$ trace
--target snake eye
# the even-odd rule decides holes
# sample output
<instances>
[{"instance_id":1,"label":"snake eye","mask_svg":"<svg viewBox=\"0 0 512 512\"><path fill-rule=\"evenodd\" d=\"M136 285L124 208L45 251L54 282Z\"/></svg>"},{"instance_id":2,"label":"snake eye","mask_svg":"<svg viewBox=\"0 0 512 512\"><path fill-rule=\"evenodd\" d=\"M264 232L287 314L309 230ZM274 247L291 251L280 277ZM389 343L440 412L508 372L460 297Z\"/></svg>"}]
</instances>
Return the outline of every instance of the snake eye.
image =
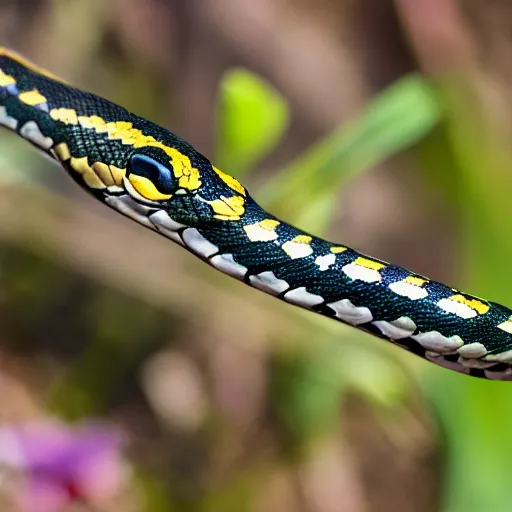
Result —
<instances>
[{"instance_id":1,"label":"snake eye","mask_svg":"<svg viewBox=\"0 0 512 512\"><path fill-rule=\"evenodd\" d=\"M125 185L129 193L133 195L138 194L143 199L149 201L163 201L171 199L175 188L173 173L171 168L148 156L143 154L136 154L131 157L129 162L125 180Z\"/></svg>"}]
</instances>

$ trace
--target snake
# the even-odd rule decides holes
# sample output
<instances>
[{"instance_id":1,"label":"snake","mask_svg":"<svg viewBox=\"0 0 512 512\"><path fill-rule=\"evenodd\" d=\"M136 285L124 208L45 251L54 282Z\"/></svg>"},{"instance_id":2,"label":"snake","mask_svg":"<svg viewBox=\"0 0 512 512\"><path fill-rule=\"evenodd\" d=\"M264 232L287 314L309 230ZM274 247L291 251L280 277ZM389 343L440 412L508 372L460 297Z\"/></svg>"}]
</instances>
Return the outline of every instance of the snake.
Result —
<instances>
[{"instance_id":1,"label":"snake","mask_svg":"<svg viewBox=\"0 0 512 512\"><path fill-rule=\"evenodd\" d=\"M188 143L170 131L103 98L75 87L10 50L0 46L0 125L13 131L63 167L74 181L104 204L178 244L214 268L280 300L368 332L438 365L471 376L494 380L512 380L512 310L502 305L473 296L405 269L361 253L343 244L330 242L303 231L277 218L260 207L238 180L220 170Z\"/></svg>"}]
</instances>

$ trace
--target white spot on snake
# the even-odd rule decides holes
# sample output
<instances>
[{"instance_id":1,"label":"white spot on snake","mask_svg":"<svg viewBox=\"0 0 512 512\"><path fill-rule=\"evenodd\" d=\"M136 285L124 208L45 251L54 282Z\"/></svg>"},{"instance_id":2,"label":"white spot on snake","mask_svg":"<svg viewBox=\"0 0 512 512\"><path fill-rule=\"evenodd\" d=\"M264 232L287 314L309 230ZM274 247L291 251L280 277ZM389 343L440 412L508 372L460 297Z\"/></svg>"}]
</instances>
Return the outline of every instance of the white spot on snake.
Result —
<instances>
[{"instance_id":1,"label":"white spot on snake","mask_svg":"<svg viewBox=\"0 0 512 512\"><path fill-rule=\"evenodd\" d=\"M475 317L479 313L467 305L447 298L443 298L437 302L437 306L449 313L454 314L462 318L467 319Z\"/></svg>"},{"instance_id":2,"label":"white spot on snake","mask_svg":"<svg viewBox=\"0 0 512 512\"><path fill-rule=\"evenodd\" d=\"M440 366L462 373L469 374L470 372L469 368L465 368L457 362L447 360L445 357L435 352L431 352L427 351L425 354L425 358L430 361Z\"/></svg>"},{"instance_id":3,"label":"white spot on snake","mask_svg":"<svg viewBox=\"0 0 512 512\"><path fill-rule=\"evenodd\" d=\"M509 318L508 320L498 325L497 328L498 328L510 334L512 334L512 320Z\"/></svg>"},{"instance_id":4,"label":"white spot on snake","mask_svg":"<svg viewBox=\"0 0 512 512\"><path fill-rule=\"evenodd\" d=\"M34 105L34 107L44 112L48 113L49 111L49 107L47 103L45 102L46 103L41 103L37 105Z\"/></svg>"},{"instance_id":5,"label":"white spot on snake","mask_svg":"<svg viewBox=\"0 0 512 512\"><path fill-rule=\"evenodd\" d=\"M247 235L250 241L255 242L264 242L273 241L277 239L278 235L275 230L275 226L271 229L264 224L262 225L259 223L242 226Z\"/></svg>"},{"instance_id":6,"label":"white spot on snake","mask_svg":"<svg viewBox=\"0 0 512 512\"><path fill-rule=\"evenodd\" d=\"M325 300L319 295L308 292L305 287L301 287L296 289L291 290L284 295L285 300L294 304L299 305L303 307L310 308L313 306L320 304Z\"/></svg>"},{"instance_id":7,"label":"white spot on snake","mask_svg":"<svg viewBox=\"0 0 512 512\"><path fill-rule=\"evenodd\" d=\"M152 222L158 226L166 229L175 232L182 228L187 227L183 224L179 223L175 221L163 210L159 210L151 215L149 217Z\"/></svg>"},{"instance_id":8,"label":"white spot on snake","mask_svg":"<svg viewBox=\"0 0 512 512\"><path fill-rule=\"evenodd\" d=\"M394 326L406 330L412 330L412 329L416 330L417 328L416 324L409 317L403 316L391 322Z\"/></svg>"},{"instance_id":9,"label":"white spot on snake","mask_svg":"<svg viewBox=\"0 0 512 512\"><path fill-rule=\"evenodd\" d=\"M299 236L294 239L283 243L281 247L284 252L292 259L297 259L306 257L312 254L313 250L309 243L311 241L311 237L305 235Z\"/></svg>"},{"instance_id":10,"label":"white spot on snake","mask_svg":"<svg viewBox=\"0 0 512 512\"><path fill-rule=\"evenodd\" d=\"M202 257L207 258L218 252L218 247L207 240L197 229L193 228L188 228L182 232L182 238L188 248L192 250L198 255Z\"/></svg>"},{"instance_id":11,"label":"white spot on snake","mask_svg":"<svg viewBox=\"0 0 512 512\"><path fill-rule=\"evenodd\" d=\"M428 296L427 290L421 287L408 283L404 281L399 281L390 284L389 288L398 295L406 297L412 300L422 299Z\"/></svg>"},{"instance_id":12,"label":"white spot on snake","mask_svg":"<svg viewBox=\"0 0 512 512\"><path fill-rule=\"evenodd\" d=\"M118 186L118 185L107 186L107 191L113 194L118 194L124 191L124 189L123 188Z\"/></svg>"},{"instance_id":13,"label":"white spot on snake","mask_svg":"<svg viewBox=\"0 0 512 512\"><path fill-rule=\"evenodd\" d=\"M372 321L373 317L370 311L367 307L355 307L349 299L343 299L336 302L326 304L335 311L337 317L343 321L351 325L357 325L367 323Z\"/></svg>"},{"instance_id":14,"label":"white spot on snake","mask_svg":"<svg viewBox=\"0 0 512 512\"><path fill-rule=\"evenodd\" d=\"M490 380L512 380L512 368L508 368L503 371L498 372L488 371L484 371L485 377Z\"/></svg>"},{"instance_id":15,"label":"white spot on snake","mask_svg":"<svg viewBox=\"0 0 512 512\"><path fill-rule=\"evenodd\" d=\"M368 268L354 263L350 263L342 267L342 271L349 277L354 280L360 280L369 283L377 282L381 281L382 277L378 270Z\"/></svg>"},{"instance_id":16,"label":"white spot on snake","mask_svg":"<svg viewBox=\"0 0 512 512\"><path fill-rule=\"evenodd\" d=\"M327 254L329 255L319 256L315 259L315 264L320 267L319 268L320 271L324 271L328 270L331 265L335 264L336 260L336 258L335 254Z\"/></svg>"},{"instance_id":17,"label":"white spot on snake","mask_svg":"<svg viewBox=\"0 0 512 512\"><path fill-rule=\"evenodd\" d=\"M458 349L458 353L464 358L479 358L486 355L488 352L484 345L480 343L477 342L465 345L464 345Z\"/></svg>"},{"instance_id":18,"label":"white spot on snake","mask_svg":"<svg viewBox=\"0 0 512 512\"><path fill-rule=\"evenodd\" d=\"M209 260L212 265L219 270L227 274L239 279L243 279L248 270L246 267L234 261L233 254L220 254L213 257Z\"/></svg>"},{"instance_id":19,"label":"white spot on snake","mask_svg":"<svg viewBox=\"0 0 512 512\"><path fill-rule=\"evenodd\" d=\"M490 362L484 361L480 359L469 358L459 357L458 361L463 367L467 368L486 369L496 365L499 362Z\"/></svg>"},{"instance_id":20,"label":"white spot on snake","mask_svg":"<svg viewBox=\"0 0 512 512\"><path fill-rule=\"evenodd\" d=\"M6 107L2 106L0 106L0 124L1 124L12 130L16 130L18 123L18 122L15 118L8 115L6 111Z\"/></svg>"},{"instance_id":21,"label":"white spot on snake","mask_svg":"<svg viewBox=\"0 0 512 512\"><path fill-rule=\"evenodd\" d=\"M148 218L146 214L149 209L133 200L129 195L125 195L117 197L115 196L106 197L105 202L109 205L128 217L140 223L141 224L154 230L154 226Z\"/></svg>"},{"instance_id":22,"label":"white spot on snake","mask_svg":"<svg viewBox=\"0 0 512 512\"><path fill-rule=\"evenodd\" d=\"M488 361L496 361L506 363L512 363L512 350L509 350L504 352L495 354L490 354L483 357L483 360Z\"/></svg>"},{"instance_id":23,"label":"white spot on snake","mask_svg":"<svg viewBox=\"0 0 512 512\"><path fill-rule=\"evenodd\" d=\"M53 145L53 140L49 137L44 136L41 131L39 127L35 121L27 121L20 130L20 135L25 138L29 140L40 147L44 149L50 149Z\"/></svg>"},{"instance_id":24,"label":"white spot on snake","mask_svg":"<svg viewBox=\"0 0 512 512\"><path fill-rule=\"evenodd\" d=\"M162 234L173 241L178 243L184 246L183 240L177 232L180 228L186 227L186 226L177 222L170 218L170 217L164 210L160 210L149 216L150 220L157 229Z\"/></svg>"},{"instance_id":25,"label":"white spot on snake","mask_svg":"<svg viewBox=\"0 0 512 512\"><path fill-rule=\"evenodd\" d=\"M458 336L446 337L437 331L429 331L431 332L421 333L410 337L428 350L440 353L453 352L463 345L463 340Z\"/></svg>"},{"instance_id":26,"label":"white spot on snake","mask_svg":"<svg viewBox=\"0 0 512 512\"><path fill-rule=\"evenodd\" d=\"M277 295L283 292L289 288L288 284L285 280L278 279L272 271L266 271L259 274L250 276L249 279L251 285L261 290L274 295Z\"/></svg>"},{"instance_id":27,"label":"white spot on snake","mask_svg":"<svg viewBox=\"0 0 512 512\"><path fill-rule=\"evenodd\" d=\"M384 335L390 339L397 340L409 337L414 333L416 329L416 325L410 318L406 317L401 317L391 322L383 321L376 321L372 322L382 333Z\"/></svg>"},{"instance_id":28,"label":"white spot on snake","mask_svg":"<svg viewBox=\"0 0 512 512\"><path fill-rule=\"evenodd\" d=\"M7 85L6 89L9 93L9 94L17 96L19 94L19 90L15 84L9 84L11 85Z\"/></svg>"}]
</instances>

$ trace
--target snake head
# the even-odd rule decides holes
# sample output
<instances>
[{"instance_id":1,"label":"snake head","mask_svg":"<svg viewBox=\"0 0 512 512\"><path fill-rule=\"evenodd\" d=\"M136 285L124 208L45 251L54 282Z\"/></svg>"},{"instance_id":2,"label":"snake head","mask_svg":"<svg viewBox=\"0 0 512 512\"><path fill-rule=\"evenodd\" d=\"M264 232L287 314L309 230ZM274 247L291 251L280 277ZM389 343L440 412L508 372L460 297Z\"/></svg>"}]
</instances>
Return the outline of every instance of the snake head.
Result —
<instances>
[{"instance_id":1,"label":"snake head","mask_svg":"<svg viewBox=\"0 0 512 512\"><path fill-rule=\"evenodd\" d=\"M135 202L145 206L164 210L174 219L180 219L188 224L213 220L239 220L245 209L246 191L238 181L216 168L205 158L195 152L190 156L173 147L156 144L137 148L128 158L126 173L123 180L124 188Z\"/></svg>"}]
</instances>

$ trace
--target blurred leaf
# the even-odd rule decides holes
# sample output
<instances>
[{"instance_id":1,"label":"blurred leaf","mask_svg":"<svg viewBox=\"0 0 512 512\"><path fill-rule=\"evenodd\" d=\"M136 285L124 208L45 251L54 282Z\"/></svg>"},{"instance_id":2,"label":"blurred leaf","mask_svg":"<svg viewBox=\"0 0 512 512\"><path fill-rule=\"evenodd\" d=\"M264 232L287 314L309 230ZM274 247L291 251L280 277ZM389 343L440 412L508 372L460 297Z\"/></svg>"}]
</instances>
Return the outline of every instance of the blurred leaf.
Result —
<instances>
[{"instance_id":1,"label":"blurred leaf","mask_svg":"<svg viewBox=\"0 0 512 512\"><path fill-rule=\"evenodd\" d=\"M172 512L177 509L172 502L167 488L164 482L158 480L158 479L139 468L137 468L136 475L136 481L143 495L144 504L142 509L146 512Z\"/></svg>"},{"instance_id":2,"label":"blurred leaf","mask_svg":"<svg viewBox=\"0 0 512 512\"><path fill-rule=\"evenodd\" d=\"M242 177L255 163L267 155L280 141L289 123L289 111L287 105L281 95L268 83L256 75L245 69L233 69L226 74L220 85L220 95L217 109L216 124L217 144L216 155L214 160L219 167L233 173L238 177Z\"/></svg>"},{"instance_id":3,"label":"blurred leaf","mask_svg":"<svg viewBox=\"0 0 512 512\"><path fill-rule=\"evenodd\" d=\"M429 133L440 119L441 110L434 91L421 75L414 74L402 78L378 96L358 119L336 131L315 144L262 189L259 196L272 213L282 216L308 230L313 230L317 233L325 228L331 217L334 204L343 185L358 174L364 172L392 155L409 147Z\"/></svg>"},{"instance_id":4,"label":"blurred leaf","mask_svg":"<svg viewBox=\"0 0 512 512\"><path fill-rule=\"evenodd\" d=\"M298 347L296 341L290 348L292 352L277 353L273 362L270 395L274 401L277 413L282 422L283 432L281 445L290 457L302 456L318 440L324 438L340 427L343 398L350 392L362 395L378 408L398 410L410 396L412 388L408 375L402 371L402 365L389 354L397 355L391 347L383 347L380 342L361 332L342 326L343 328L311 331L306 327L304 333L306 341ZM324 325L332 324L337 327L336 322L328 322Z\"/></svg>"},{"instance_id":5,"label":"blurred leaf","mask_svg":"<svg viewBox=\"0 0 512 512\"><path fill-rule=\"evenodd\" d=\"M340 404L346 381L346 373L343 367L345 363L344 357L332 357L339 352L339 342L335 343L332 339L322 339L320 334L313 347L310 343L303 343L300 350L295 344L291 353L284 352L276 354L273 362L270 397L272 397L278 415L282 422L283 433L281 444L287 455L293 458L303 456L306 449L315 441L338 428L340 419Z\"/></svg>"},{"instance_id":6,"label":"blurred leaf","mask_svg":"<svg viewBox=\"0 0 512 512\"><path fill-rule=\"evenodd\" d=\"M432 173L446 176L445 185L455 211L459 214L462 225L459 269L469 291L493 300L512 303L512 281L508 279L512 250L512 241L506 221L512 217L512 203L509 197L512 186L512 161L499 144L500 139L489 120L481 99L470 90L467 79L444 82L440 90L446 102L447 120L443 141L438 136L436 153L437 167ZM510 510L508 483L512 446L505 441L507 432L512 431L512 387L510 383L492 382L465 377L433 366L422 384L438 415L445 437L445 492L443 508L444 512L478 512L485 510L504 512Z\"/></svg>"},{"instance_id":7,"label":"blurred leaf","mask_svg":"<svg viewBox=\"0 0 512 512\"><path fill-rule=\"evenodd\" d=\"M105 413L112 397L129 379L148 355L156 351L172 337L173 319L166 313L142 301L107 290L96 294L89 302L89 311L85 311L90 331L90 342L86 349L53 384L51 392L47 400L47 406L66 418L75 419L94 414Z\"/></svg>"},{"instance_id":8,"label":"blurred leaf","mask_svg":"<svg viewBox=\"0 0 512 512\"><path fill-rule=\"evenodd\" d=\"M480 512L486 510L497 512L506 512L510 511L509 479L512 448L509 443L504 442L506 435L512 428L512 401L510 397L510 383L494 383L470 378L441 369L430 372L431 378L425 382L426 395L431 397L435 409L438 414L445 435L444 474L444 502L441 510L445 512Z\"/></svg>"},{"instance_id":9,"label":"blurred leaf","mask_svg":"<svg viewBox=\"0 0 512 512\"><path fill-rule=\"evenodd\" d=\"M411 390L411 385L401 366L391 358L384 357L382 353L369 350L365 351L353 349L350 358L344 369L347 381L351 387L361 393L376 406L384 408L394 408L398 405L403 405L410 396Z\"/></svg>"},{"instance_id":10,"label":"blurred leaf","mask_svg":"<svg viewBox=\"0 0 512 512\"><path fill-rule=\"evenodd\" d=\"M255 497L263 486L267 484L270 470L265 463L252 462L254 463L246 469L238 469L230 474L207 493L204 496L195 510L202 512L240 512L253 510L253 506Z\"/></svg>"}]
</instances>

